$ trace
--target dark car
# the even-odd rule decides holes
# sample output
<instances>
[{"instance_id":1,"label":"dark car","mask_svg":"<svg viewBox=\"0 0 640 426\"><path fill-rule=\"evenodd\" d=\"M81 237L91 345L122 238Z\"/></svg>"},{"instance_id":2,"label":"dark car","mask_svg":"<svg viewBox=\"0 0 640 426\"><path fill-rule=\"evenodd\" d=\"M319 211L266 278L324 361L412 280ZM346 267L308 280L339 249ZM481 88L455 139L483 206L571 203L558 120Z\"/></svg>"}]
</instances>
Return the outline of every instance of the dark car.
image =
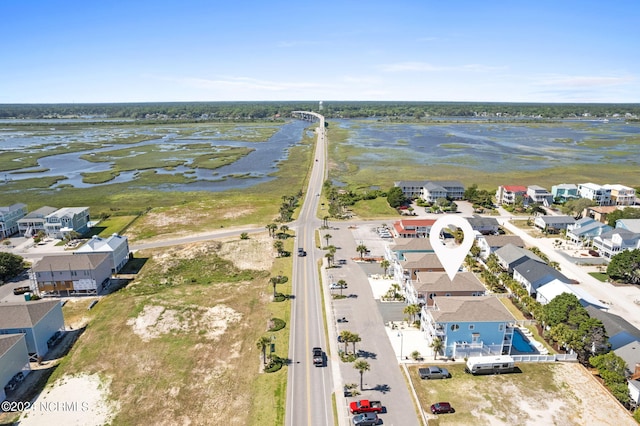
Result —
<instances>
[{"instance_id":1,"label":"dark car","mask_svg":"<svg viewBox=\"0 0 640 426\"><path fill-rule=\"evenodd\" d=\"M379 419L376 413L363 413L353 417L352 421L354 425L361 426L373 426L378 424Z\"/></svg>"},{"instance_id":2,"label":"dark car","mask_svg":"<svg viewBox=\"0 0 640 426\"><path fill-rule=\"evenodd\" d=\"M307 253L306 252L303 248L298 248L298 255L299 257L303 257L306 256Z\"/></svg>"},{"instance_id":3,"label":"dark car","mask_svg":"<svg viewBox=\"0 0 640 426\"><path fill-rule=\"evenodd\" d=\"M588 252L591 256L595 257L599 257L600 255L598 251L593 250L589 250Z\"/></svg>"},{"instance_id":4,"label":"dark car","mask_svg":"<svg viewBox=\"0 0 640 426\"><path fill-rule=\"evenodd\" d=\"M324 355L323 350L319 347L314 347L312 350L313 355L312 356L313 360L313 364L317 367L323 367L324 365Z\"/></svg>"},{"instance_id":5,"label":"dark car","mask_svg":"<svg viewBox=\"0 0 640 426\"><path fill-rule=\"evenodd\" d=\"M434 404L430 407L433 414L454 413L455 411L453 407L447 402L440 402Z\"/></svg>"}]
</instances>

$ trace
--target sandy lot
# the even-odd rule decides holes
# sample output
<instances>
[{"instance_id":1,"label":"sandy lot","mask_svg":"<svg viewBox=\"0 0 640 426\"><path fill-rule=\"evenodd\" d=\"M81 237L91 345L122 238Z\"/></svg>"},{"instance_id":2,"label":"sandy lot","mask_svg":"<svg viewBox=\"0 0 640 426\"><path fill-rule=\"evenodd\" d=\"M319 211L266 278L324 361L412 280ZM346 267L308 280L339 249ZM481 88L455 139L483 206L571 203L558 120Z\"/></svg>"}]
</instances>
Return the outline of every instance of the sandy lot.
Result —
<instances>
[{"instance_id":1,"label":"sandy lot","mask_svg":"<svg viewBox=\"0 0 640 426\"><path fill-rule=\"evenodd\" d=\"M64 377L45 389L32 403L30 409L24 412L20 420L20 425L35 426L68 425L97 426L108 424L118 410L118 405L109 401L109 382L103 382L97 375L84 375L72 377Z\"/></svg>"}]
</instances>

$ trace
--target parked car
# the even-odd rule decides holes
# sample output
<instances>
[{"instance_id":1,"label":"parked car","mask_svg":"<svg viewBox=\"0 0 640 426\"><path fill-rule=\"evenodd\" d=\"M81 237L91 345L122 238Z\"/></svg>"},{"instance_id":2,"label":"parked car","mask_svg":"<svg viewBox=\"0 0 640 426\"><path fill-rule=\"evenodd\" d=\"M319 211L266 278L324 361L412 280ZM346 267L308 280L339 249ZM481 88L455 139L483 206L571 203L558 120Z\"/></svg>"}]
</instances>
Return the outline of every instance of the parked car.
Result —
<instances>
[{"instance_id":1,"label":"parked car","mask_svg":"<svg viewBox=\"0 0 640 426\"><path fill-rule=\"evenodd\" d=\"M370 413L365 413L359 414L353 417L352 421L354 425L359 426L373 426L378 424L379 419L376 413L372 413L368 412Z\"/></svg>"},{"instance_id":2,"label":"parked car","mask_svg":"<svg viewBox=\"0 0 640 426\"><path fill-rule=\"evenodd\" d=\"M591 256L595 257L599 257L600 255L598 251L594 250L589 250L588 252Z\"/></svg>"},{"instance_id":3,"label":"parked car","mask_svg":"<svg viewBox=\"0 0 640 426\"><path fill-rule=\"evenodd\" d=\"M435 414L454 413L455 411L453 407L447 402L439 402L432 405L431 406L431 411L434 415Z\"/></svg>"},{"instance_id":4,"label":"parked car","mask_svg":"<svg viewBox=\"0 0 640 426\"><path fill-rule=\"evenodd\" d=\"M361 400L358 401L354 401L350 403L349 407L352 414L357 414L370 412L371 413L383 413L383 407L381 401Z\"/></svg>"},{"instance_id":5,"label":"parked car","mask_svg":"<svg viewBox=\"0 0 640 426\"><path fill-rule=\"evenodd\" d=\"M430 366L425 368L419 368L419 374L421 379L440 379L449 378L452 376L447 369L434 366Z\"/></svg>"},{"instance_id":6,"label":"parked car","mask_svg":"<svg viewBox=\"0 0 640 426\"><path fill-rule=\"evenodd\" d=\"M16 295L21 295L25 293L30 292L31 290L29 286L21 286L13 289L13 294Z\"/></svg>"}]
</instances>

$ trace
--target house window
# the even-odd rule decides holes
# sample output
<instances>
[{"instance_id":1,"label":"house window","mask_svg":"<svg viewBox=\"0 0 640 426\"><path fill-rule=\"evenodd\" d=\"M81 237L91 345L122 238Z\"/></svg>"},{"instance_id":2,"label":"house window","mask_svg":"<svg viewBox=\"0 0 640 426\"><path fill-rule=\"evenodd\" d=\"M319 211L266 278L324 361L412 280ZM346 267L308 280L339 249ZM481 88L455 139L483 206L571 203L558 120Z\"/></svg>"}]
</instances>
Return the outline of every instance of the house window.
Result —
<instances>
[{"instance_id":1,"label":"house window","mask_svg":"<svg viewBox=\"0 0 640 426\"><path fill-rule=\"evenodd\" d=\"M472 343L478 343L480 339L480 334L478 333L473 333L472 336Z\"/></svg>"},{"instance_id":2,"label":"house window","mask_svg":"<svg viewBox=\"0 0 640 426\"><path fill-rule=\"evenodd\" d=\"M459 325L457 324L452 324L450 328L452 332L453 331L457 331L459 329Z\"/></svg>"},{"instance_id":3,"label":"house window","mask_svg":"<svg viewBox=\"0 0 640 426\"><path fill-rule=\"evenodd\" d=\"M447 297L450 297L451 295L451 293L445 293L446 298Z\"/></svg>"},{"instance_id":4,"label":"house window","mask_svg":"<svg viewBox=\"0 0 640 426\"><path fill-rule=\"evenodd\" d=\"M470 324L469 326L469 330L474 330L475 326L474 324Z\"/></svg>"},{"instance_id":5,"label":"house window","mask_svg":"<svg viewBox=\"0 0 640 426\"><path fill-rule=\"evenodd\" d=\"M433 299L435 295L436 294L431 293L430 295L429 293L429 299Z\"/></svg>"},{"instance_id":6,"label":"house window","mask_svg":"<svg viewBox=\"0 0 640 426\"><path fill-rule=\"evenodd\" d=\"M504 329L504 324L500 324L499 327L499 331L503 331Z\"/></svg>"}]
</instances>

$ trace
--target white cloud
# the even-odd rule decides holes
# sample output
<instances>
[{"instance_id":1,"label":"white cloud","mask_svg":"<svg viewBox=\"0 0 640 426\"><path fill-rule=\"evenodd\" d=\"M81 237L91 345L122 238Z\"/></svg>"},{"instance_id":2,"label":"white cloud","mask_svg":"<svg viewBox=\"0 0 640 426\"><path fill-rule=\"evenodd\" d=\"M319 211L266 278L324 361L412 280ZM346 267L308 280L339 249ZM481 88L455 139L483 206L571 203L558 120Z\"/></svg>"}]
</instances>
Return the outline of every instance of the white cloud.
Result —
<instances>
[{"instance_id":1,"label":"white cloud","mask_svg":"<svg viewBox=\"0 0 640 426\"><path fill-rule=\"evenodd\" d=\"M380 65L378 68L385 72L427 72L450 71L467 71L482 72L500 70L504 70L506 67L500 67L477 64L468 64L457 66L439 66L424 62L410 62L401 62L393 64L388 64Z\"/></svg>"},{"instance_id":2,"label":"white cloud","mask_svg":"<svg viewBox=\"0 0 640 426\"><path fill-rule=\"evenodd\" d=\"M603 87L621 85L633 82L635 78L630 76L622 77L590 76L548 76L543 78L535 84L542 86L554 86L579 88L596 87Z\"/></svg>"}]
</instances>

